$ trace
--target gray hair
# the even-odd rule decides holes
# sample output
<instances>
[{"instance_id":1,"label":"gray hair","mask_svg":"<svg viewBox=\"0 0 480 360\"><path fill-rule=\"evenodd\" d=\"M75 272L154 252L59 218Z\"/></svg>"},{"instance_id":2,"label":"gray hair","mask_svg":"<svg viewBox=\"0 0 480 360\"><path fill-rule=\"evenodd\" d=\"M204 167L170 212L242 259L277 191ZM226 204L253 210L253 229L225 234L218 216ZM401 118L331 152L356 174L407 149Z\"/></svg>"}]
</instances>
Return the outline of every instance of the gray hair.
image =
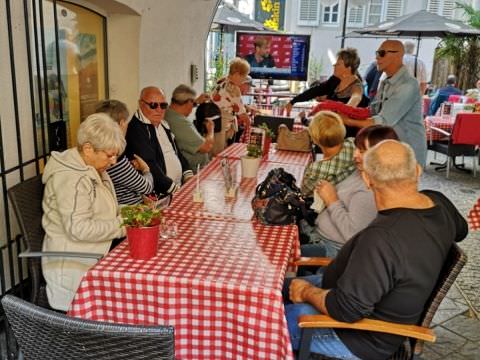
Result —
<instances>
[{"instance_id":1,"label":"gray hair","mask_svg":"<svg viewBox=\"0 0 480 360\"><path fill-rule=\"evenodd\" d=\"M171 102L176 104L181 105L185 104L187 101L196 99L195 98L196 94L195 90L188 86L183 84L181 84L175 88L172 94Z\"/></svg>"},{"instance_id":2,"label":"gray hair","mask_svg":"<svg viewBox=\"0 0 480 360\"><path fill-rule=\"evenodd\" d=\"M450 85L455 85L457 81L457 79L455 75L451 74L449 75L448 75L446 83Z\"/></svg>"},{"instance_id":3,"label":"gray hair","mask_svg":"<svg viewBox=\"0 0 480 360\"><path fill-rule=\"evenodd\" d=\"M113 100L103 100L96 104L95 111L97 113L105 113L111 117L115 121L118 123L122 120L128 121L129 113L126 104L120 101L111 99Z\"/></svg>"},{"instance_id":4,"label":"gray hair","mask_svg":"<svg viewBox=\"0 0 480 360\"><path fill-rule=\"evenodd\" d=\"M405 181L416 181L417 172L416 171L416 167L417 163L413 149L406 143L393 140L384 140L367 150L364 156L363 165L364 170L371 179L377 184L386 184ZM403 151L399 151L394 154L388 154L380 148L387 143L395 143L400 145L403 147Z\"/></svg>"},{"instance_id":5,"label":"gray hair","mask_svg":"<svg viewBox=\"0 0 480 360\"><path fill-rule=\"evenodd\" d=\"M94 113L86 118L80 125L77 134L77 145L80 151L82 146L89 142L95 150L116 150L119 154L124 152L126 144L124 136L118 124L108 115L104 113Z\"/></svg>"}]
</instances>

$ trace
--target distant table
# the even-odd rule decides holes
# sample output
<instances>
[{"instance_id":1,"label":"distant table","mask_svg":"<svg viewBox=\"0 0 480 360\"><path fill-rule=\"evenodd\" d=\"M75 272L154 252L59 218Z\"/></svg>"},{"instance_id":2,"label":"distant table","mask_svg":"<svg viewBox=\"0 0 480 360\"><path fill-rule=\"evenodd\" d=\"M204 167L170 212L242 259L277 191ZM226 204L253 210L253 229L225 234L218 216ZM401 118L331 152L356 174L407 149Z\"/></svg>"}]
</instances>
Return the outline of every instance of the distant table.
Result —
<instances>
[{"instance_id":1,"label":"distant table","mask_svg":"<svg viewBox=\"0 0 480 360\"><path fill-rule=\"evenodd\" d=\"M90 320L143 325L167 324L175 326L175 343L176 359L292 359L291 345L285 318L281 291L285 274L294 245L298 241L297 226L267 226L254 222L236 222L177 216L178 234L174 239L160 240L158 256L146 261L134 260L128 256L128 246L126 240L87 272L82 281L69 311L68 315Z\"/></svg>"},{"instance_id":2,"label":"distant table","mask_svg":"<svg viewBox=\"0 0 480 360\"><path fill-rule=\"evenodd\" d=\"M445 135L442 134L437 131L431 130L430 127L436 127L446 131L451 132L455 121L455 119L449 116L448 117L442 116L427 116L424 121L425 122L427 141L437 141L445 139Z\"/></svg>"},{"instance_id":3,"label":"distant table","mask_svg":"<svg viewBox=\"0 0 480 360\"><path fill-rule=\"evenodd\" d=\"M304 167L309 164L312 160L312 156L310 152L300 152L277 150L275 148L276 145L272 144L267 160L269 162L273 162L278 163L299 165ZM242 143L235 143L230 146L217 155L217 157L225 157L235 159L240 159L240 157L246 154L246 144Z\"/></svg>"}]
</instances>

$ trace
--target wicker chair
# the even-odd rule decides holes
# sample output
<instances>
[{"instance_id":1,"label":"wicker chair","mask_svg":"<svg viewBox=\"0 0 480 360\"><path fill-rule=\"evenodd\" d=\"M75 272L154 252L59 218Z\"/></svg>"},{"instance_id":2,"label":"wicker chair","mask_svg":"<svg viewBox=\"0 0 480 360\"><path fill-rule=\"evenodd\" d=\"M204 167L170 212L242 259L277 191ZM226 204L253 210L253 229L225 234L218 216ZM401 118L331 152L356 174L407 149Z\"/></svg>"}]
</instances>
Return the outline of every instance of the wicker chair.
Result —
<instances>
[{"instance_id":1,"label":"wicker chair","mask_svg":"<svg viewBox=\"0 0 480 360\"><path fill-rule=\"evenodd\" d=\"M430 299L426 302L425 311L420 320L418 326L391 323L377 320L364 319L354 323L346 323L337 321L330 317L325 315L307 315L299 317L299 327L302 328L302 336L299 354L299 360L316 359L321 359L325 360L331 358L315 354L310 354L310 344L313 331L317 328L342 328L360 330L383 332L403 336L408 339L389 360L402 360L413 359L414 354L418 354L422 351L423 341L427 341L434 342L436 338L432 330L429 328L432 320L440 304L454 282L467 260L465 253L459 248L457 244L453 244L445 262L436 285L433 290ZM330 261L325 258L311 258L305 261L297 261L297 265L314 265L325 266Z\"/></svg>"},{"instance_id":2,"label":"wicker chair","mask_svg":"<svg viewBox=\"0 0 480 360\"><path fill-rule=\"evenodd\" d=\"M31 279L31 302L42 307L49 308L48 301L46 294L45 281L42 274L41 265L41 256L60 257L91 258L99 259L104 255L100 254L60 252L42 252L42 246L45 233L42 226L42 214L43 184L41 178L41 174L15 185L8 190L8 196L11 202L21 230L22 247L29 250L23 252L18 256L28 258L28 268Z\"/></svg>"},{"instance_id":3,"label":"wicker chair","mask_svg":"<svg viewBox=\"0 0 480 360\"><path fill-rule=\"evenodd\" d=\"M122 325L77 319L49 310L40 307L20 299L12 295L5 295L1 301L8 320L25 359L44 360L57 360L114 359L118 360L125 359L131 360L140 359L174 359L174 328L170 326L148 326Z\"/></svg>"}]
</instances>

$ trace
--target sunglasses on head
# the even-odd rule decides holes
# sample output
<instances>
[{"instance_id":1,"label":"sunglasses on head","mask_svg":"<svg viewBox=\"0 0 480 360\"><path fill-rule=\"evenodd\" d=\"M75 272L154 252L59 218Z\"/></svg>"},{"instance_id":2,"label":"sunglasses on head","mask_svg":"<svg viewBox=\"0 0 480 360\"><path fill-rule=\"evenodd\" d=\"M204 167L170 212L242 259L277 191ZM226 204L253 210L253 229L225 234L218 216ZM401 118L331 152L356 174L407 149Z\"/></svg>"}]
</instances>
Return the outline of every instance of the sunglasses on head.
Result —
<instances>
[{"instance_id":1,"label":"sunglasses on head","mask_svg":"<svg viewBox=\"0 0 480 360\"><path fill-rule=\"evenodd\" d=\"M163 110L167 109L168 105L168 103L166 102L148 102L142 99L140 100L151 108L150 109L154 110L158 107Z\"/></svg>"},{"instance_id":2,"label":"sunglasses on head","mask_svg":"<svg viewBox=\"0 0 480 360\"><path fill-rule=\"evenodd\" d=\"M381 49L383 50L378 50L376 51L376 55L379 57L383 57L388 53L396 53L399 51L389 50L385 50Z\"/></svg>"}]
</instances>

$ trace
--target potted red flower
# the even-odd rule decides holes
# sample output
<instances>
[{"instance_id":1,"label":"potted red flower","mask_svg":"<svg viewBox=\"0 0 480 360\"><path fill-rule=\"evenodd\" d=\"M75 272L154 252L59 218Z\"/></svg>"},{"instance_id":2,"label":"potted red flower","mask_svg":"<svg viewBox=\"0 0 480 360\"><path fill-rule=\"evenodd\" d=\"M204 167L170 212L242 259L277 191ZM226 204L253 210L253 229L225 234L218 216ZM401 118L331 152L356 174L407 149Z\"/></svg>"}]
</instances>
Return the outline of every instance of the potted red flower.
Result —
<instances>
[{"instance_id":1,"label":"potted red flower","mask_svg":"<svg viewBox=\"0 0 480 360\"><path fill-rule=\"evenodd\" d=\"M135 259L147 260L156 255L157 254L159 234L159 228L161 216L161 210L156 208L153 201L152 203L148 205L144 204L128 205L121 208L121 214L123 221L122 225L126 225L127 236L129 247L130 256Z\"/></svg>"}]
</instances>

